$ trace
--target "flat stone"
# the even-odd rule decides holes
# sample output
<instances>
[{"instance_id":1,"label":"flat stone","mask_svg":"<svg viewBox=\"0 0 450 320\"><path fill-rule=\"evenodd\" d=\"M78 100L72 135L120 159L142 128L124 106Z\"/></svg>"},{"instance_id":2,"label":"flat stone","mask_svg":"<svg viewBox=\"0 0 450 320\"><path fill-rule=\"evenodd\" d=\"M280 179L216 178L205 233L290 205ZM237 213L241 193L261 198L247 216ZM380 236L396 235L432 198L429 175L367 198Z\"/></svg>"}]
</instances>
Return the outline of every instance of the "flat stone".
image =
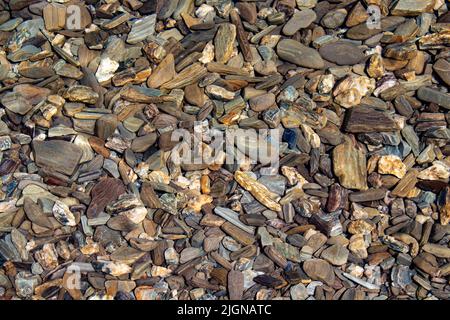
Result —
<instances>
[{"instance_id":1,"label":"flat stone","mask_svg":"<svg viewBox=\"0 0 450 320\"><path fill-rule=\"evenodd\" d=\"M398 127L395 121L386 113L367 106L358 106L353 108L352 108L347 112L346 117L344 123L344 129L348 132L354 133L369 132L384 132L397 131Z\"/></svg>"},{"instance_id":2,"label":"flat stone","mask_svg":"<svg viewBox=\"0 0 450 320\"><path fill-rule=\"evenodd\" d=\"M106 82L113 78L114 74L118 69L120 64L116 61L107 56L103 58L102 58L98 67L95 75L98 81L98 82L103 83L101 82Z\"/></svg>"},{"instance_id":3,"label":"flat stone","mask_svg":"<svg viewBox=\"0 0 450 320\"><path fill-rule=\"evenodd\" d=\"M429 87L421 87L417 92L417 94L418 98L424 101L434 103L446 109L450 109L450 96L448 93L444 93Z\"/></svg>"},{"instance_id":4,"label":"flat stone","mask_svg":"<svg viewBox=\"0 0 450 320\"><path fill-rule=\"evenodd\" d=\"M450 258L450 248L447 246L429 243L426 243L422 248L424 251L432 254L440 258L442 258L446 259Z\"/></svg>"},{"instance_id":5,"label":"flat stone","mask_svg":"<svg viewBox=\"0 0 450 320\"><path fill-rule=\"evenodd\" d=\"M365 40L383 31L391 30L396 26L404 22L405 18L401 17L389 16L381 19L380 24L381 28L377 28L376 26L369 25L365 23L361 23L357 25L352 27L348 30L346 34L348 38L355 40Z\"/></svg>"},{"instance_id":6,"label":"flat stone","mask_svg":"<svg viewBox=\"0 0 450 320\"><path fill-rule=\"evenodd\" d=\"M6 108L12 112L22 115L24 115L30 111L33 106L19 93L12 93L12 92L4 95L1 100L2 105Z\"/></svg>"},{"instance_id":7,"label":"flat stone","mask_svg":"<svg viewBox=\"0 0 450 320\"><path fill-rule=\"evenodd\" d=\"M171 80L175 75L175 69L174 58L173 54L168 54L154 70L152 74L148 78L147 84L149 88L158 88L165 83Z\"/></svg>"},{"instance_id":8,"label":"flat stone","mask_svg":"<svg viewBox=\"0 0 450 320\"><path fill-rule=\"evenodd\" d=\"M131 30L127 38L127 43L131 44L135 44L140 42L144 40L148 37L154 34L155 30L156 19L157 15L153 14L134 21L131 26Z\"/></svg>"},{"instance_id":9,"label":"flat stone","mask_svg":"<svg viewBox=\"0 0 450 320\"><path fill-rule=\"evenodd\" d=\"M333 151L333 163L334 171L340 182L345 188L363 190L367 189L366 157L362 151L356 148L352 142L348 140L348 141L335 147Z\"/></svg>"},{"instance_id":10,"label":"flat stone","mask_svg":"<svg viewBox=\"0 0 450 320\"><path fill-rule=\"evenodd\" d=\"M117 199L121 194L125 193L125 188L123 184L120 180L112 178L104 178L99 181L94 187L91 192L91 204L87 210L87 214L88 218L94 218L98 216L105 208L109 204Z\"/></svg>"},{"instance_id":11,"label":"flat stone","mask_svg":"<svg viewBox=\"0 0 450 320\"><path fill-rule=\"evenodd\" d=\"M450 86L450 62L444 59L440 59L436 61L437 62L433 65L433 69L439 76L447 85L448 86Z\"/></svg>"},{"instance_id":12,"label":"flat stone","mask_svg":"<svg viewBox=\"0 0 450 320\"><path fill-rule=\"evenodd\" d=\"M378 164L378 172L381 174L391 174L401 179L406 174L407 168L400 158L394 155L384 155L379 159Z\"/></svg>"},{"instance_id":13,"label":"flat stone","mask_svg":"<svg viewBox=\"0 0 450 320\"><path fill-rule=\"evenodd\" d=\"M63 5L55 3L51 3L44 7L43 11L43 15L45 26L48 31L55 31L60 30L64 28L66 23L66 13L67 15L66 7Z\"/></svg>"},{"instance_id":14,"label":"flat stone","mask_svg":"<svg viewBox=\"0 0 450 320\"><path fill-rule=\"evenodd\" d=\"M410 193L414 189L417 182L417 178L419 173L417 169L410 169L406 174L398 183L392 192L393 195L400 197L407 197Z\"/></svg>"},{"instance_id":15,"label":"flat stone","mask_svg":"<svg viewBox=\"0 0 450 320\"><path fill-rule=\"evenodd\" d=\"M418 176L419 179L428 180L442 180L440 179L447 180L450 176L450 166L445 163L441 161L434 161L431 166L421 171Z\"/></svg>"},{"instance_id":16,"label":"flat stone","mask_svg":"<svg viewBox=\"0 0 450 320\"><path fill-rule=\"evenodd\" d=\"M321 257L330 263L334 265L339 266L343 265L347 263L348 256L349 254L349 250L343 246L338 244L334 244L326 249L322 252Z\"/></svg>"},{"instance_id":17,"label":"flat stone","mask_svg":"<svg viewBox=\"0 0 450 320\"><path fill-rule=\"evenodd\" d=\"M341 26L344 22L347 16L347 10L343 9L339 9L328 12L324 15L321 20L321 24L325 27L331 29L335 29Z\"/></svg>"},{"instance_id":18,"label":"flat stone","mask_svg":"<svg viewBox=\"0 0 450 320\"><path fill-rule=\"evenodd\" d=\"M52 210L55 217L62 225L69 226L74 226L77 224L75 218L75 217L67 205L62 202L58 201L54 203L54 205Z\"/></svg>"},{"instance_id":19,"label":"flat stone","mask_svg":"<svg viewBox=\"0 0 450 320\"><path fill-rule=\"evenodd\" d=\"M235 25L228 23L224 23L219 26L216 36L214 40L215 50L215 57L217 62L226 64L230 59L233 52L234 42L236 38L236 29Z\"/></svg>"},{"instance_id":20,"label":"flat stone","mask_svg":"<svg viewBox=\"0 0 450 320\"><path fill-rule=\"evenodd\" d=\"M191 248L186 248L181 252L180 257L180 263L182 264L192 260L203 255L204 253L201 248L189 247Z\"/></svg>"},{"instance_id":21,"label":"flat stone","mask_svg":"<svg viewBox=\"0 0 450 320\"><path fill-rule=\"evenodd\" d=\"M17 19L12 19L3 23L3 21L0 26L0 31L4 31L8 32L9 31L13 31L19 24L23 22L23 19L21 18L15 18Z\"/></svg>"},{"instance_id":22,"label":"flat stone","mask_svg":"<svg viewBox=\"0 0 450 320\"><path fill-rule=\"evenodd\" d=\"M275 95L272 93L269 93L261 95L254 97L249 100L249 104L251 109L256 112L260 112L265 110L269 108L275 104Z\"/></svg>"},{"instance_id":23,"label":"flat stone","mask_svg":"<svg viewBox=\"0 0 450 320\"><path fill-rule=\"evenodd\" d=\"M312 279L324 282L329 285L333 285L335 278L333 269L330 264L326 261L322 259L312 259L304 262L303 265L303 269L308 276Z\"/></svg>"},{"instance_id":24,"label":"flat stone","mask_svg":"<svg viewBox=\"0 0 450 320\"><path fill-rule=\"evenodd\" d=\"M222 207L217 207L214 209L214 213L218 215L233 224L246 232L252 234L255 232L255 228L250 226L248 226L243 223L239 220L238 213L237 213L230 209Z\"/></svg>"},{"instance_id":25,"label":"flat stone","mask_svg":"<svg viewBox=\"0 0 450 320\"><path fill-rule=\"evenodd\" d=\"M35 203L31 197L25 197L24 202L23 200L24 210L29 220L43 227L52 229L53 225L49 218L46 216L39 205Z\"/></svg>"},{"instance_id":26,"label":"flat stone","mask_svg":"<svg viewBox=\"0 0 450 320\"><path fill-rule=\"evenodd\" d=\"M48 168L67 175L71 175L73 174L83 155L81 149L74 144L65 141L57 140L53 140L49 141L33 141L33 148L35 157L35 161L38 166Z\"/></svg>"},{"instance_id":27,"label":"flat stone","mask_svg":"<svg viewBox=\"0 0 450 320\"><path fill-rule=\"evenodd\" d=\"M360 63L365 57L364 51L354 44L347 42L340 41L332 43L319 47L319 53L324 59L339 65L352 65Z\"/></svg>"},{"instance_id":28,"label":"flat stone","mask_svg":"<svg viewBox=\"0 0 450 320\"><path fill-rule=\"evenodd\" d=\"M281 59L285 60L303 67L317 69L322 69L325 65L323 60L319 53L315 50L311 48L305 46L299 42L289 39L283 39L278 43L277 48L277 53Z\"/></svg>"},{"instance_id":29,"label":"flat stone","mask_svg":"<svg viewBox=\"0 0 450 320\"><path fill-rule=\"evenodd\" d=\"M145 135L134 139L131 145L131 149L135 152L144 152L149 148L156 142L157 138L157 134L155 133L152 133Z\"/></svg>"},{"instance_id":30,"label":"flat stone","mask_svg":"<svg viewBox=\"0 0 450 320\"><path fill-rule=\"evenodd\" d=\"M435 5L435 0L399 0L391 11L391 15L406 16L416 16L422 13L432 12Z\"/></svg>"},{"instance_id":31,"label":"flat stone","mask_svg":"<svg viewBox=\"0 0 450 320\"><path fill-rule=\"evenodd\" d=\"M349 193L349 200L352 202L364 202L380 200L385 198L387 191L388 190L384 189L380 188L381 189L370 189L363 191Z\"/></svg>"},{"instance_id":32,"label":"flat stone","mask_svg":"<svg viewBox=\"0 0 450 320\"><path fill-rule=\"evenodd\" d=\"M241 16L244 21L246 21L251 24L255 24L257 20L257 11L255 3L247 2L236 2L235 7L239 9L240 16Z\"/></svg>"},{"instance_id":33,"label":"flat stone","mask_svg":"<svg viewBox=\"0 0 450 320\"><path fill-rule=\"evenodd\" d=\"M308 297L309 296L306 288L304 284L300 283L291 287L290 291L291 299L294 300L306 300Z\"/></svg>"},{"instance_id":34,"label":"flat stone","mask_svg":"<svg viewBox=\"0 0 450 320\"><path fill-rule=\"evenodd\" d=\"M81 102L89 104L94 104L96 103L99 96L95 91L88 87L80 85L74 85L76 86L72 86L65 92L64 97L66 99L73 102Z\"/></svg>"},{"instance_id":35,"label":"flat stone","mask_svg":"<svg viewBox=\"0 0 450 320\"><path fill-rule=\"evenodd\" d=\"M237 270L231 270L228 274L228 275L227 279L229 296L230 300L241 300L243 295L244 289L244 276L242 272Z\"/></svg>"},{"instance_id":36,"label":"flat stone","mask_svg":"<svg viewBox=\"0 0 450 320\"><path fill-rule=\"evenodd\" d=\"M292 16L284 26L282 31L285 35L290 36L294 35L298 30L306 28L313 22L316 20L317 16L315 12L313 10L309 9L305 9L297 12L292 15Z\"/></svg>"},{"instance_id":37,"label":"flat stone","mask_svg":"<svg viewBox=\"0 0 450 320\"><path fill-rule=\"evenodd\" d=\"M179 2L179 0L166 0L168 1L164 1L158 6L157 15L158 19L159 19L163 20L168 18L173 14L177 7Z\"/></svg>"}]
</instances>

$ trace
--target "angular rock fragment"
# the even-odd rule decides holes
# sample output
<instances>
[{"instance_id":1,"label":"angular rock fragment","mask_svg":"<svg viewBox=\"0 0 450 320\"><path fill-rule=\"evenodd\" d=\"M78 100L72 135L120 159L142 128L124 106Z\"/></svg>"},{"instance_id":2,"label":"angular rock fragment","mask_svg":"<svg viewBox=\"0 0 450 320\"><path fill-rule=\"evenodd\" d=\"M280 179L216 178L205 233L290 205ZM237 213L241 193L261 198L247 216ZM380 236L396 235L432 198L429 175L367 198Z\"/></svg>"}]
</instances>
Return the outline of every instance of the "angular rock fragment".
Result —
<instances>
[{"instance_id":1,"label":"angular rock fragment","mask_svg":"<svg viewBox=\"0 0 450 320\"><path fill-rule=\"evenodd\" d=\"M120 180L112 178L104 178L97 183L94 187L91 192L91 204L87 210L87 214L88 218L94 218L98 216L105 208L109 204L117 199L121 194L125 193L125 189L123 184Z\"/></svg>"},{"instance_id":2,"label":"angular rock fragment","mask_svg":"<svg viewBox=\"0 0 450 320\"><path fill-rule=\"evenodd\" d=\"M155 29L156 19L156 14L152 14L140 19L135 20L132 24L130 33L129 33L127 38L127 42L131 44L135 44L144 40L149 36L153 35Z\"/></svg>"},{"instance_id":3,"label":"angular rock fragment","mask_svg":"<svg viewBox=\"0 0 450 320\"><path fill-rule=\"evenodd\" d=\"M324 260L320 259L312 259L304 262L303 265L303 269L308 276L315 280L322 281L330 285L334 284L335 276L333 270L330 264Z\"/></svg>"},{"instance_id":4,"label":"angular rock fragment","mask_svg":"<svg viewBox=\"0 0 450 320\"><path fill-rule=\"evenodd\" d=\"M432 12L435 5L435 0L426 0L422 1L412 0L399 0L391 11L391 15L408 16L414 16L419 15L422 13Z\"/></svg>"},{"instance_id":5,"label":"angular rock fragment","mask_svg":"<svg viewBox=\"0 0 450 320\"><path fill-rule=\"evenodd\" d=\"M217 62L226 64L229 60L233 52L233 48L236 37L236 27L232 24L228 23L224 23L219 26L217 33L214 40L215 52L215 57Z\"/></svg>"},{"instance_id":6,"label":"angular rock fragment","mask_svg":"<svg viewBox=\"0 0 450 320\"><path fill-rule=\"evenodd\" d=\"M381 174L391 174L401 179L406 173L407 169L405 165L401 160L400 158L394 155L387 155L385 156L381 156L378 162L378 172Z\"/></svg>"},{"instance_id":7,"label":"angular rock fragment","mask_svg":"<svg viewBox=\"0 0 450 320\"><path fill-rule=\"evenodd\" d=\"M280 197L269 190L266 187L250 177L244 172L236 171L234 177L239 184L245 189L249 191L257 200L270 209L276 211L281 211L281 207L277 200Z\"/></svg>"},{"instance_id":8,"label":"angular rock fragment","mask_svg":"<svg viewBox=\"0 0 450 320\"><path fill-rule=\"evenodd\" d=\"M333 169L341 184L344 188L363 190L367 190L367 179L366 158L363 152L355 147L352 141L349 140L344 143L335 147L333 151Z\"/></svg>"},{"instance_id":9,"label":"angular rock fragment","mask_svg":"<svg viewBox=\"0 0 450 320\"><path fill-rule=\"evenodd\" d=\"M377 132L381 131L384 132L397 131L398 129L397 123L387 114L383 112L379 111L367 106L358 106L349 110L346 117L344 127L347 132L355 133L368 132Z\"/></svg>"},{"instance_id":10,"label":"angular rock fragment","mask_svg":"<svg viewBox=\"0 0 450 320\"><path fill-rule=\"evenodd\" d=\"M36 164L41 167L44 167L67 175L71 175L73 174L81 159L82 155L81 149L74 144L68 142L57 140L52 140L50 141L34 141L33 146Z\"/></svg>"}]
</instances>

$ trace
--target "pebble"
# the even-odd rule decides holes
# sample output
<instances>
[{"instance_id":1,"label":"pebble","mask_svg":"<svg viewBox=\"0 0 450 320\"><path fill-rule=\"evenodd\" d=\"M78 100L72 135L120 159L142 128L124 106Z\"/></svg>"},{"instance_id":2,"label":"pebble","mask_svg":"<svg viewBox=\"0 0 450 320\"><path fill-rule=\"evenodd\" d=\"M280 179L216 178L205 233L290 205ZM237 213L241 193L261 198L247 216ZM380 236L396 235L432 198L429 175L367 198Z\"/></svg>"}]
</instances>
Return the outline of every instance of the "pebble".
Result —
<instances>
[{"instance_id":1,"label":"pebble","mask_svg":"<svg viewBox=\"0 0 450 320\"><path fill-rule=\"evenodd\" d=\"M313 10L309 9L305 9L294 13L284 26L282 31L285 35L290 36L294 35L295 33L301 29L303 29L307 28L310 24L316 20L317 16L315 12Z\"/></svg>"},{"instance_id":2,"label":"pebble","mask_svg":"<svg viewBox=\"0 0 450 320\"><path fill-rule=\"evenodd\" d=\"M342 42L335 42L321 46L319 50L320 55L326 60L330 61L339 65L354 65L360 63L365 57L364 51L357 46L350 43L345 42L341 41Z\"/></svg>"},{"instance_id":3,"label":"pebble","mask_svg":"<svg viewBox=\"0 0 450 320\"><path fill-rule=\"evenodd\" d=\"M417 92L418 98L424 101L434 103L446 109L450 109L450 95L446 93L440 92L434 89L427 87L421 87Z\"/></svg>"},{"instance_id":4,"label":"pebble","mask_svg":"<svg viewBox=\"0 0 450 320\"><path fill-rule=\"evenodd\" d=\"M300 43L294 40L288 39L284 39L279 42L277 46L277 53L281 59L285 60L288 62L293 63L299 66L309 68L318 69L322 69L324 66L324 62L321 57L319 53L315 50L311 48L307 47Z\"/></svg>"},{"instance_id":5,"label":"pebble","mask_svg":"<svg viewBox=\"0 0 450 320\"><path fill-rule=\"evenodd\" d=\"M304 262L303 264L303 268L306 273L311 279L323 282L329 285L333 284L335 280L335 277L332 266L326 261L322 259L312 259Z\"/></svg>"}]
</instances>

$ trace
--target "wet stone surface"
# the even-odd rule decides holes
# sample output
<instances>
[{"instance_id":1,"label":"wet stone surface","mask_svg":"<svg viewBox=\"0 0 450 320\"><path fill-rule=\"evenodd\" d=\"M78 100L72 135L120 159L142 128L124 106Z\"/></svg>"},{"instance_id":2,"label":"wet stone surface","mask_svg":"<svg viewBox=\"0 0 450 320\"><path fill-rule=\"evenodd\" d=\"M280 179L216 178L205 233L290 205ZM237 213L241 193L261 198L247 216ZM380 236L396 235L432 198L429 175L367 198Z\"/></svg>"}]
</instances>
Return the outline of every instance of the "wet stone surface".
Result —
<instances>
[{"instance_id":1,"label":"wet stone surface","mask_svg":"<svg viewBox=\"0 0 450 320\"><path fill-rule=\"evenodd\" d=\"M450 92L450 16L448 0L256 0L110 0L104 1L0 0L0 300L243 300L448 300L450 296ZM373 24L367 6L379 6L380 24ZM68 6L76 6L80 15L73 19Z\"/></svg>"}]
</instances>

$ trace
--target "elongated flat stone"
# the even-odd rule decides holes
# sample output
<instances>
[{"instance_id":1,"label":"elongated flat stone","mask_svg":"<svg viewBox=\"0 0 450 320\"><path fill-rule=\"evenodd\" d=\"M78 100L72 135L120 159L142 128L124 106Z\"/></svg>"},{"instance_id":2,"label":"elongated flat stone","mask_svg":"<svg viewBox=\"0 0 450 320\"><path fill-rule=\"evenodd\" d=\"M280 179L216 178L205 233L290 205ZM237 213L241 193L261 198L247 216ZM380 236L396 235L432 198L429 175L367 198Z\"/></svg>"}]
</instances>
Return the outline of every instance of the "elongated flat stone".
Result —
<instances>
[{"instance_id":1,"label":"elongated flat stone","mask_svg":"<svg viewBox=\"0 0 450 320\"><path fill-rule=\"evenodd\" d=\"M367 190L367 179L366 158L363 152L355 147L353 141L347 140L346 142L335 147L333 151L333 165L334 171L342 186L349 189Z\"/></svg>"},{"instance_id":2,"label":"elongated flat stone","mask_svg":"<svg viewBox=\"0 0 450 320\"><path fill-rule=\"evenodd\" d=\"M440 219L442 225L448 225L450 222L450 188L448 185L439 195L438 201L439 205Z\"/></svg>"},{"instance_id":3,"label":"elongated flat stone","mask_svg":"<svg viewBox=\"0 0 450 320\"><path fill-rule=\"evenodd\" d=\"M407 197L413 189L414 189L417 182L417 179L419 172L417 169L410 169L406 174L398 183L392 192L393 195L399 197Z\"/></svg>"},{"instance_id":4,"label":"elongated flat stone","mask_svg":"<svg viewBox=\"0 0 450 320\"><path fill-rule=\"evenodd\" d=\"M343 272L345 273L342 273L344 276L358 284L368 289L377 290L379 289L379 286L368 282L356 277L351 274L347 273Z\"/></svg>"},{"instance_id":5,"label":"elongated flat stone","mask_svg":"<svg viewBox=\"0 0 450 320\"><path fill-rule=\"evenodd\" d=\"M339 65L353 65L361 62L365 57L364 52L357 46L351 43L341 41L324 45L319 48L319 52L322 57L327 60L335 63Z\"/></svg>"},{"instance_id":6,"label":"elongated flat stone","mask_svg":"<svg viewBox=\"0 0 450 320\"><path fill-rule=\"evenodd\" d=\"M226 64L231 57L233 52L233 48L236 37L236 29L235 25L228 23L224 23L219 26L217 33L214 40L215 50L215 57L217 62Z\"/></svg>"},{"instance_id":7,"label":"elongated flat stone","mask_svg":"<svg viewBox=\"0 0 450 320\"><path fill-rule=\"evenodd\" d=\"M448 259L450 258L450 248L447 246L429 243L426 243L422 248L424 251L432 254L436 256L436 257Z\"/></svg>"},{"instance_id":8,"label":"elongated flat stone","mask_svg":"<svg viewBox=\"0 0 450 320\"><path fill-rule=\"evenodd\" d=\"M383 189L379 188L381 189L370 189L365 191L355 192L349 194L349 200L353 202L366 202L379 200L384 199L387 193L387 189Z\"/></svg>"},{"instance_id":9,"label":"elongated flat stone","mask_svg":"<svg viewBox=\"0 0 450 320\"><path fill-rule=\"evenodd\" d=\"M240 243L244 245L249 245L253 244L256 240L253 235L250 234L237 227L233 224L227 221L222 224L221 227L222 230L229 235L234 239Z\"/></svg>"},{"instance_id":10,"label":"elongated flat stone","mask_svg":"<svg viewBox=\"0 0 450 320\"><path fill-rule=\"evenodd\" d=\"M367 106L357 106L352 108L347 112L344 124L345 131L353 133L370 132L386 132L395 131L399 130L399 129L395 121L386 113Z\"/></svg>"},{"instance_id":11,"label":"elongated flat stone","mask_svg":"<svg viewBox=\"0 0 450 320\"><path fill-rule=\"evenodd\" d=\"M89 104L95 104L97 101L99 97L98 93L97 93L89 87L81 85L76 85L68 88L64 95L64 98L69 100L73 102L81 102Z\"/></svg>"},{"instance_id":12,"label":"elongated flat stone","mask_svg":"<svg viewBox=\"0 0 450 320\"><path fill-rule=\"evenodd\" d=\"M389 16L391 17L382 18L380 22L380 29L376 24L370 25L365 22L352 27L348 30L346 34L348 38L356 40L365 40L383 31L388 31L394 29L398 25L405 21L405 17L401 17Z\"/></svg>"},{"instance_id":13,"label":"elongated flat stone","mask_svg":"<svg viewBox=\"0 0 450 320\"><path fill-rule=\"evenodd\" d=\"M242 272L237 270L231 270L228 274L227 280L228 286L229 296L230 300L241 300L243 295L244 289L244 276Z\"/></svg>"},{"instance_id":14,"label":"elongated flat stone","mask_svg":"<svg viewBox=\"0 0 450 320\"><path fill-rule=\"evenodd\" d=\"M288 39L283 39L278 43L277 48L277 53L281 59L285 60L303 67L316 69L320 69L324 67L324 62L322 58L318 52L314 49L307 47L299 42L294 40Z\"/></svg>"},{"instance_id":15,"label":"elongated flat stone","mask_svg":"<svg viewBox=\"0 0 450 320\"><path fill-rule=\"evenodd\" d=\"M305 9L294 13L287 23L284 25L283 29L283 33L288 36L291 36L295 34L298 30L306 28L313 22L316 20L317 16L315 12L313 10L309 9Z\"/></svg>"},{"instance_id":16,"label":"elongated flat stone","mask_svg":"<svg viewBox=\"0 0 450 320\"><path fill-rule=\"evenodd\" d=\"M230 209L225 208L221 207L216 207L214 210L215 213L236 226L249 233L252 234L255 232L255 228L244 224L240 221L237 213Z\"/></svg>"},{"instance_id":17,"label":"elongated flat stone","mask_svg":"<svg viewBox=\"0 0 450 320\"><path fill-rule=\"evenodd\" d=\"M450 62L444 59L440 59L433 65L433 69L439 76L447 85L448 86L450 86Z\"/></svg>"},{"instance_id":18,"label":"elongated flat stone","mask_svg":"<svg viewBox=\"0 0 450 320\"><path fill-rule=\"evenodd\" d=\"M448 93L444 93L429 87L421 87L417 92L417 94L418 98L424 101L434 103L446 109L450 109L450 96Z\"/></svg>"},{"instance_id":19,"label":"elongated flat stone","mask_svg":"<svg viewBox=\"0 0 450 320\"><path fill-rule=\"evenodd\" d=\"M391 11L391 15L406 16L416 16L422 13L427 13L432 12L436 2L436 0L399 0L396 4Z\"/></svg>"},{"instance_id":20,"label":"elongated flat stone","mask_svg":"<svg viewBox=\"0 0 450 320\"><path fill-rule=\"evenodd\" d=\"M195 63L190 66L186 68L178 74L171 80L163 84L161 88L172 89L184 87L197 81L203 77L207 74L207 69L199 63Z\"/></svg>"},{"instance_id":21,"label":"elongated flat stone","mask_svg":"<svg viewBox=\"0 0 450 320\"><path fill-rule=\"evenodd\" d=\"M278 194L273 193L267 189L264 185L258 182L254 179L244 172L240 171L236 171L234 176L236 180L241 186L252 194L257 200L270 209L276 211L281 211L281 205L275 200L279 198Z\"/></svg>"}]
</instances>

